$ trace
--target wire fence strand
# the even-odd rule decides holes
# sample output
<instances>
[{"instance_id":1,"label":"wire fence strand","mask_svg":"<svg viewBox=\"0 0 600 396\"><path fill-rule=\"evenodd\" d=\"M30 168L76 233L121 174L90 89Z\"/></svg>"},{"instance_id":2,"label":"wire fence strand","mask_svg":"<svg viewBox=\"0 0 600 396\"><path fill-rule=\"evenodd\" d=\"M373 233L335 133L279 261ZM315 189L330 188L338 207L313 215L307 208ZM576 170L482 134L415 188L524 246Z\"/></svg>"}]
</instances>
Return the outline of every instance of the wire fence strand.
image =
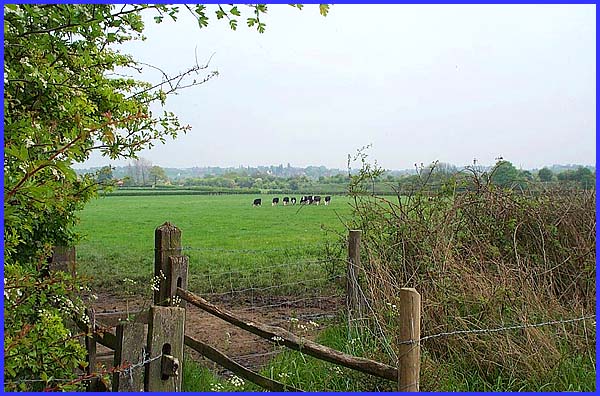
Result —
<instances>
[{"instance_id":1,"label":"wire fence strand","mask_svg":"<svg viewBox=\"0 0 600 396\"><path fill-rule=\"evenodd\" d=\"M117 366L102 372L87 374L77 378L49 378L46 380L40 378L32 379L23 379L12 381L5 381L3 385L18 385L24 383L77 383L90 381L101 377L107 375L118 373L122 376L127 376L131 377L135 369L143 368L146 365L162 357L162 354L149 358L147 353L144 349L142 353L143 358L140 362L122 367Z\"/></svg>"},{"instance_id":2,"label":"wire fence strand","mask_svg":"<svg viewBox=\"0 0 600 396\"><path fill-rule=\"evenodd\" d=\"M473 334L494 333L512 330L531 328L577 322L586 320L595 319L597 315L590 315L576 318L561 320L550 321L532 324L528 324L528 323L495 328L482 329L462 330L438 333L422 337L417 341L421 342L432 339L449 336L458 335ZM409 340L405 341L401 341L400 344L411 344L418 342L413 340Z\"/></svg>"}]
</instances>

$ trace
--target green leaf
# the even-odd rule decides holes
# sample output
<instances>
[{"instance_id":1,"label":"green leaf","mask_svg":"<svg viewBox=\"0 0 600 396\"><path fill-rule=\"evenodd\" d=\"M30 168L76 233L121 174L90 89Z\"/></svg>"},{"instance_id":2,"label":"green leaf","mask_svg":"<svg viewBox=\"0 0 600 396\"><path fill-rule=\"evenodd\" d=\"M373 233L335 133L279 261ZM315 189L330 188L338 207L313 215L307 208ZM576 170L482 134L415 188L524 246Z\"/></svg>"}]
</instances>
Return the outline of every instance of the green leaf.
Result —
<instances>
[{"instance_id":1,"label":"green leaf","mask_svg":"<svg viewBox=\"0 0 600 396\"><path fill-rule=\"evenodd\" d=\"M198 23L200 28L202 28L208 26L209 18L205 16L199 16L198 19Z\"/></svg>"},{"instance_id":2,"label":"green leaf","mask_svg":"<svg viewBox=\"0 0 600 396\"><path fill-rule=\"evenodd\" d=\"M319 7L320 14L323 16L327 16L327 15L329 11L329 7L331 7L327 4L320 4Z\"/></svg>"},{"instance_id":3,"label":"green leaf","mask_svg":"<svg viewBox=\"0 0 600 396\"><path fill-rule=\"evenodd\" d=\"M238 17L241 15L237 7L238 6L235 6L231 8L230 13L235 16L239 16Z\"/></svg>"}]
</instances>

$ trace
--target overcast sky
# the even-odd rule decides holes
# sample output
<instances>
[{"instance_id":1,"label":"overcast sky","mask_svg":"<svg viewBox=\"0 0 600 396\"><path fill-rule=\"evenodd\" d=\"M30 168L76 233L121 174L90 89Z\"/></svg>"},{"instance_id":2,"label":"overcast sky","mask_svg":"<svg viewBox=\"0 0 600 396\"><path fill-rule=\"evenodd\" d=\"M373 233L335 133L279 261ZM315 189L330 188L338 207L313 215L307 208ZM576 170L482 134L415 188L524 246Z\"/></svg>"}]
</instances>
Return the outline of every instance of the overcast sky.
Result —
<instances>
[{"instance_id":1,"label":"overcast sky","mask_svg":"<svg viewBox=\"0 0 600 396\"><path fill-rule=\"evenodd\" d=\"M218 70L220 76L205 84L185 90L167 101L167 108L177 113L181 121L192 126L192 131L140 155L162 167L223 166L289 164L293 166L322 165L335 168L346 168L347 155L370 143L369 157L388 169L403 169L438 160L459 165L469 165L476 157L479 164L493 164L499 155L525 169L565 163L595 164L596 122L596 40L595 5L333 5L327 18L319 15L318 5L307 5L302 12L286 5L269 5L264 35L246 27L241 17L238 31L230 31L227 24L212 18L208 28L199 29L195 20L182 11L178 21L155 24L149 14L145 41L128 44L123 50L141 61L155 65L175 74L194 64L195 52L202 63L214 53L208 70ZM83 166L102 166L110 162L95 156ZM151 73L140 76L152 82L161 78ZM112 165L125 165L125 160Z\"/></svg>"}]
</instances>

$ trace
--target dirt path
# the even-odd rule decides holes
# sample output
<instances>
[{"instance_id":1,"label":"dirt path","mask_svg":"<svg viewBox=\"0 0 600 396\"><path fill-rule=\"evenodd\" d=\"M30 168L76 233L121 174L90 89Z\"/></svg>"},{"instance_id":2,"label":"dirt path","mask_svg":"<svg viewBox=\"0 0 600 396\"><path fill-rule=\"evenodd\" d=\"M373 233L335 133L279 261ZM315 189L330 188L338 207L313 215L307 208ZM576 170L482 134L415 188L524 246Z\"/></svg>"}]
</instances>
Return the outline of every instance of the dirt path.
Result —
<instances>
[{"instance_id":1,"label":"dirt path","mask_svg":"<svg viewBox=\"0 0 600 396\"><path fill-rule=\"evenodd\" d=\"M209 301L238 315L251 321L282 327L296 334L313 340L318 333L343 305L342 299L335 297L297 301L299 296L255 297L243 297L220 296L216 297L208 297ZM248 332L240 329L193 306L187 306L185 333L218 349L237 362L253 370L258 370L280 351L279 347ZM133 312L150 307L150 299L128 297L107 292L101 292L93 306L97 313L128 311ZM188 348L186 352L190 353L193 358L220 374L227 374L227 372Z\"/></svg>"}]
</instances>

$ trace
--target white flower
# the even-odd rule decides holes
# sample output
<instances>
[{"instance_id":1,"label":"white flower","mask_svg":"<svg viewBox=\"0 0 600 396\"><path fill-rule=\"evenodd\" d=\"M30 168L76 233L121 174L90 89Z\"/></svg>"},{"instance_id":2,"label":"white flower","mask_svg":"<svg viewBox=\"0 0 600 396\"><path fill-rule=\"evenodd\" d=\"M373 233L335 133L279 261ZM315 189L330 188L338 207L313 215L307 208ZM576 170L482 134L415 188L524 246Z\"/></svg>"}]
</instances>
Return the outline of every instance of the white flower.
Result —
<instances>
[{"instance_id":1,"label":"white flower","mask_svg":"<svg viewBox=\"0 0 600 396\"><path fill-rule=\"evenodd\" d=\"M319 327L319 324L313 321L309 321L309 324L316 328L317 327Z\"/></svg>"},{"instance_id":2,"label":"white flower","mask_svg":"<svg viewBox=\"0 0 600 396\"><path fill-rule=\"evenodd\" d=\"M295 323L293 322L298 322L298 319L293 317L291 319L290 317L290 322Z\"/></svg>"},{"instance_id":3,"label":"white flower","mask_svg":"<svg viewBox=\"0 0 600 396\"><path fill-rule=\"evenodd\" d=\"M244 380L239 377L238 377L234 375L230 380L231 384L236 387L240 387L244 385Z\"/></svg>"},{"instance_id":4,"label":"white flower","mask_svg":"<svg viewBox=\"0 0 600 396\"><path fill-rule=\"evenodd\" d=\"M181 298L178 296L174 296L171 298L172 306L179 306L181 302Z\"/></svg>"},{"instance_id":5,"label":"white flower","mask_svg":"<svg viewBox=\"0 0 600 396\"><path fill-rule=\"evenodd\" d=\"M24 139L25 146L28 148L32 147L35 144L33 140L29 137L28 137Z\"/></svg>"},{"instance_id":6,"label":"white flower","mask_svg":"<svg viewBox=\"0 0 600 396\"><path fill-rule=\"evenodd\" d=\"M282 337L278 336L273 336L271 339L276 342L284 341L284 339Z\"/></svg>"},{"instance_id":7,"label":"white flower","mask_svg":"<svg viewBox=\"0 0 600 396\"><path fill-rule=\"evenodd\" d=\"M219 392L223 390L223 385L222 385L219 383L211 383L210 385L211 387L211 391L214 392Z\"/></svg>"}]
</instances>

